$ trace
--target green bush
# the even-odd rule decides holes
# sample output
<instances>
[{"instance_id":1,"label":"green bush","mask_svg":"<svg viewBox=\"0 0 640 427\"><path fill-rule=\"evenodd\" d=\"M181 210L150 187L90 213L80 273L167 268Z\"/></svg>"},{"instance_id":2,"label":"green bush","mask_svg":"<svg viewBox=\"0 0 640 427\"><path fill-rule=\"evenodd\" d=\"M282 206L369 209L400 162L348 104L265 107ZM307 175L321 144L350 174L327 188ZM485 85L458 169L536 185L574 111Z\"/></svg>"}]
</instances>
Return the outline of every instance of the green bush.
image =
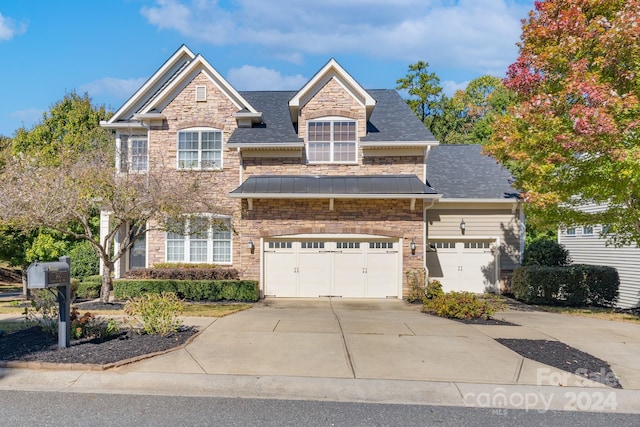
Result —
<instances>
[{"instance_id":1,"label":"green bush","mask_svg":"<svg viewBox=\"0 0 640 427\"><path fill-rule=\"evenodd\" d=\"M426 298L429 299L433 299L438 297L444 294L444 292L442 288L442 284L439 280L435 279L430 279L426 287Z\"/></svg>"},{"instance_id":2,"label":"green bush","mask_svg":"<svg viewBox=\"0 0 640 427\"><path fill-rule=\"evenodd\" d=\"M602 306L614 306L617 298L619 283L619 277L615 268L610 267L577 264L568 266L526 266L515 268L512 282L512 290L516 298L527 303L552 305L559 304L573 306L595 305Z\"/></svg>"},{"instance_id":3,"label":"green bush","mask_svg":"<svg viewBox=\"0 0 640 427\"><path fill-rule=\"evenodd\" d=\"M570 259L568 251L559 243L557 241L545 238L541 238L532 242L525 248L522 265L525 266L533 265L550 266L564 266L570 264Z\"/></svg>"},{"instance_id":4,"label":"green bush","mask_svg":"<svg viewBox=\"0 0 640 427\"><path fill-rule=\"evenodd\" d=\"M219 267L214 265L200 264L195 264L191 265L187 264L175 263L177 264L161 264L162 267L133 269L126 272L125 277L128 279L152 279L175 280L239 280L239 274L235 268Z\"/></svg>"},{"instance_id":5,"label":"green bush","mask_svg":"<svg viewBox=\"0 0 640 427\"><path fill-rule=\"evenodd\" d=\"M99 275L95 276L90 276L86 277L83 281L78 284L77 292L76 294L78 298L85 299L94 299L99 297L101 287L102 283L102 277Z\"/></svg>"},{"instance_id":6,"label":"green bush","mask_svg":"<svg viewBox=\"0 0 640 427\"><path fill-rule=\"evenodd\" d=\"M114 297L118 299L135 298L147 293L161 294L163 292L173 292L180 298L197 301L207 300L212 301L228 300L250 302L256 302L259 298L258 281L248 280L167 280L141 279L137 280L131 279L116 279L114 283Z\"/></svg>"},{"instance_id":7,"label":"green bush","mask_svg":"<svg viewBox=\"0 0 640 427\"><path fill-rule=\"evenodd\" d=\"M437 315L442 317L462 319L481 318L489 319L499 310L504 308L504 303L498 299L487 295L481 299L475 294L468 292L457 292L453 291L446 294L441 294L430 300L425 305L426 310L434 310Z\"/></svg>"},{"instance_id":8,"label":"green bush","mask_svg":"<svg viewBox=\"0 0 640 427\"><path fill-rule=\"evenodd\" d=\"M99 271L99 258L95 252L92 245L87 241L82 241L75 244L69 252L69 256L71 259L70 276L81 280L88 276L96 275Z\"/></svg>"},{"instance_id":9,"label":"green bush","mask_svg":"<svg viewBox=\"0 0 640 427\"><path fill-rule=\"evenodd\" d=\"M146 334L166 336L177 331L181 321L177 318L182 312L184 308L182 301L178 298L176 294L171 292L163 292L160 294L145 294L139 297L129 300L125 305L124 312L133 319L127 319L128 322L134 324L139 323Z\"/></svg>"}]
</instances>

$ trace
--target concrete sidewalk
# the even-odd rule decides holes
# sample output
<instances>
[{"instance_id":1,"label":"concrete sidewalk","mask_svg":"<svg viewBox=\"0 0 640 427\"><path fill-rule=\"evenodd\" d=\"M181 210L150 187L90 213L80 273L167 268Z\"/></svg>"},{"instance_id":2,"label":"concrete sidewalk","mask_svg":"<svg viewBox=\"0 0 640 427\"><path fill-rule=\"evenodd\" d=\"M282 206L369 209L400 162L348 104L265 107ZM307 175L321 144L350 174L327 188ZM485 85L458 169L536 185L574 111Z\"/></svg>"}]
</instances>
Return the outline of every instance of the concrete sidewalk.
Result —
<instances>
[{"instance_id":1,"label":"concrete sidewalk","mask_svg":"<svg viewBox=\"0 0 640 427\"><path fill-rule=\"evenodd\" d=\"M188 318L185 323L196 324L204 331L183 349L105 372L35 371L16 369L0 369L0 389L50 389L80 392L137 393L302 399L481 406L495 406L525 409L584 409L640 413L640 367L636 357L640 348L640 326L631 324L537 312L506 311L495 316L523 326L470 325L422 314L419 307L396 300L268 299L255 305L252 309L222 318ZM609 362L626 390L617 390L524 358L495 341L497 337L559 340Z\"/></svg>"}]
</instances>

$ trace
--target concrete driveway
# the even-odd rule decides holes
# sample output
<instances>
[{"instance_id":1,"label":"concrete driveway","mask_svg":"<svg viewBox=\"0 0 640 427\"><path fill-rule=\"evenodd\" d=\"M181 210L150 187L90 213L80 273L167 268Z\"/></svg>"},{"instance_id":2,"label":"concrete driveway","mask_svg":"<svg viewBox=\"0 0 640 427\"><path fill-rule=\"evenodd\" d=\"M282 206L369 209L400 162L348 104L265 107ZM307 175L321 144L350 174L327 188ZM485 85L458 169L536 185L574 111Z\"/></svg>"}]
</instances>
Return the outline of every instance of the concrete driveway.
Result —
<instances>
[{"instance_id":1,"label":"concrete driveway","mask_svg":"<svg viewBox=\"0 0 640 427\"><path fill-rule=\"evenodd\" d=\"M267 299L255 305L252 309L219 319L189 319L199 322L204 331L184 349L120 368L120 371L194 373L263 376L279 376L436 381L500 384L553 385L604 386L524 358L495 341L493 337L544 339L555 339L544 331L528 327L510 326L469 325L424 314L417 305L411 305L399 300L360 300L320 298L316 299Z\"/></svg>"}]
</instances>

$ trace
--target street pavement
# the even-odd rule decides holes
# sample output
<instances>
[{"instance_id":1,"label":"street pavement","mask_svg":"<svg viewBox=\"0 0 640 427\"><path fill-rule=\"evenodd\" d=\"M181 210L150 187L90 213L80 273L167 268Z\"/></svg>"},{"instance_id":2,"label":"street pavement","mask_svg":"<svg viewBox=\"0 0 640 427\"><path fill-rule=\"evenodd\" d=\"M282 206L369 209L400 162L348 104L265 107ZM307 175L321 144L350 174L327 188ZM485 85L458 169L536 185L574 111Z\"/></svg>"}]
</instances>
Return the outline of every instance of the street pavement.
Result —
<instances>
[{"instance_id":1,"label":"street pavement","mask_svg":"<svg viewBox=\"0 0 640 427\"><path fill-rule=\"evenodd\" d=\"M494 316L521 326L471 325L423 314L418 306L395 300L358 300L322 298L318 299L265 299L251 309L221 318L186 318L184 323L198 325L202 332L184 348L107 371L58 369L46 370L8 368L0 370L0 390L65 391L70 392L230 397L442 405L539 410L573 410L630 413L640 413L640 325L540 312L508 310ZM625 390L613 389L603 384L524 358L498 343L494 338L519 338L557 340L608 361Z\"/></svg>"}]
</instances>

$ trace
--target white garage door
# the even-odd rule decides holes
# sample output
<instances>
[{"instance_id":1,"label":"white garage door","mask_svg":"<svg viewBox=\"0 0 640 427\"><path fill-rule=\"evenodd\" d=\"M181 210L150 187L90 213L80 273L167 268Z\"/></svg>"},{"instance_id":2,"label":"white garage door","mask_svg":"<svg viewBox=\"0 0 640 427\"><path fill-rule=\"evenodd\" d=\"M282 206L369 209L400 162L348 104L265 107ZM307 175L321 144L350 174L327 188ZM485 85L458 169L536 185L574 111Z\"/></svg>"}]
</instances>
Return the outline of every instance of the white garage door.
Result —
<instances>
[{"instance_id":1,"label":"white garage door","mask_svg":"<svg viewBox=\"0 0 640 427\"><path fill-rule=\"evenodd\" d=\"M430 278L441 280L444 292L455 291L466 291L476 293L483 293L489 291L494 291L496 283L496 270L495 241L485 240L454 241L450 240L431 240L430 249L427 256L427 265Z\"/></svg>"},{"instance_id":2,"label":"white garage door","mask_svg":"<svg viewBox=\"0 0 640 427\"><path fill-rule=\"evenodd\" d=\"M376 298L399 297L399 281L401 264L398 241L372 239L366 240L338 240L312 239L298 240L276 239L264 241L264 292L266 296L287 297L304 297L335 296L361 298Z\"/></svg>"}]
</instances>

